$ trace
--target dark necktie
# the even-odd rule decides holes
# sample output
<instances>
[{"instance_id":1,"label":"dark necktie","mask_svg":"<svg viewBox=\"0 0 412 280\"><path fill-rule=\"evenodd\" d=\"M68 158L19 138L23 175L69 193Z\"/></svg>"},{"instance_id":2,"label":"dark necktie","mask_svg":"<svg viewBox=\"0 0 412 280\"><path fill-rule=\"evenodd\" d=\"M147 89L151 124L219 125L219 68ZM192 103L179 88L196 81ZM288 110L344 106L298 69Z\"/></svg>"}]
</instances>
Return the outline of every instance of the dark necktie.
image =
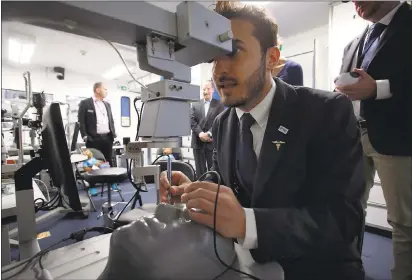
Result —
<instances>
[{"instance_id":1,"label":"dark necktie","mask_svg":"<svg viewBox=\"0 0 412 280\"><path fill-rule=\"evenodd\" d=\"M386 28L386 25L377 22L370 27L371 29L369 36L363 47L361 56L358 62L358 68L359 66L363 69L367 70L368 67L374 56L376 49L378 45L379 41L378 39ZM363 102L361 102L360 107L360 116L363 120L364 116L364 106Z\"/></svg>"},{"instance_id":2,"label":"dark necktie","mask_svg":"<svg viewBox=\"0 0 412 280\"><path fill-rule=\"evenodd\" d=\"M382 34L386 27L387 26L383 24L378 22L374 24L373 24L370 29L371 29L368 39L365 43L362 53L365 54L369 49L375 41L376 39L380 37L381 33Z\"/></svg>"},{"instance_id":3,"label":"dark necktie","mask_svg":"<svg viewBox=\"0 0 412 280\"><path fill-rule=\"evenodd\" d=\"M377 22L370 27L370 31L369 36L367 40L363 46L359 62L359 66L361 66L364 70L368 66L375 52L379 40L377 40L381 35L386 28L386 25Z\"/></svg>"},{"instance_id":4,"label":"dark necktie","mask_svg":"<svg viewBox=\"0 0 412 280\"><path fill-rule=\"evenodd\" d=\"M253 188L253 184L254 176L256 170L257 164L257 158L253 148L253 136L250 127L255 123L255 119L248 113L244 113L240 120L238 140L236 157L237 159L237 173L240 180L242 184L250 190Z\"/></svg>"}]
</instances>

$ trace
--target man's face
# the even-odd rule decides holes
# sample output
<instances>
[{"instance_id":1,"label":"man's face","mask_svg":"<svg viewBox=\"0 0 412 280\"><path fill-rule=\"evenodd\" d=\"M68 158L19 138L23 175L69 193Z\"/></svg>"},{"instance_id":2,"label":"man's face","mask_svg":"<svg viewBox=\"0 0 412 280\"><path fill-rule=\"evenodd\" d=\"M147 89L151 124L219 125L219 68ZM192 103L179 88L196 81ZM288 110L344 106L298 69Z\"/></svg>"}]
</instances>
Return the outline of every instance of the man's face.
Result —
<instances>
[{"instance_id":1,"label":"man's face","mask_svg":"<svg viewBox=\"0 0 412 280\"><path fill-rule=\"evenodd\" d=\"M230 56L222 56L215 59L213 69L213 78L220 96L223 104L230 107L242 107L252 103L255 99L259 98L268 77L267 72L268 66L271 70L275 64L273 60L277 61L278 57L274 57L273 51L269 51L270 55L268 56L262 53L260 43L254 35L255 27L250 21L241 19L231 19L231 26L237 49L236 55Z\"/></svg>"},{"instance_id":2,"label":"man's face","mask_svg":"<svg viewBox=\"0 0 412 280\"><path fill-rule=\"evenodd\" d=\"M97 94L102 98L106 98L108 93L107 88L106 89L105 85L102 84L99 88L96 89Z\"/></svg>"},{"instance_id":3,"label":"man's face","mask_svg":"<svg viewBox=\"0 0 412 280\"><path fill-rule=\"evenodd\" d=\"M211 83L207 83L204 87L203 90L203 96L206 101L210 101L211 98L214 90L213 85Z\"/></svg>"},{"instance_id":4,"label":"man's face","mask_svg":"<svg viewBox=\"0 0 412 280\"><path fill-rule=\"evenodd\" d=\"M380 10L384 3L385 2L377 1L354 1L355 9L358 15L364 19L367 20L372 20L377 12Z\"/></svg>"}]
</instances>

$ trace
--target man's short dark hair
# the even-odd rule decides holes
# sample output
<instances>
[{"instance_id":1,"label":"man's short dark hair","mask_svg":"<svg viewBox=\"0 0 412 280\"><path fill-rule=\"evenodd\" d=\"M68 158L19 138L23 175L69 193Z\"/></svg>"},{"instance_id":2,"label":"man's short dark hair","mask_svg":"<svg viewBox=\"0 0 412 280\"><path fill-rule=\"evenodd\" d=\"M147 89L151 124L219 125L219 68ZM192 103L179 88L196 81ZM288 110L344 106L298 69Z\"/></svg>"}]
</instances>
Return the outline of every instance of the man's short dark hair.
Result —
<instances>
[{"instance_id":1,"label":"man's short dark hair","mask_svg":"<svg viewBox=\"0 0 412 280\"><path fill-rule=\"evenodd\" d=\"M103 84L102 82L96 82L93 86L93 92L96 92L96 89L100 88Z\"/></svg>"},{"instance_id":2,"label":"man's short dark hair","mask_svg":"<svg viewBox=\"0 0 412 280\"><path fill-rule=\"evenodd\" d=\"M263 8L259 7L255 5L251 5L243 4L239 2L223 1L217 1L215 11L221 15L229 19L242 19L250 21L254 25L255 29L254 34L253 34L260 43L261 48L264 53L267 49L272 47L277 46L277 42L278 26L273 18L268 15L267 11Z\"/></svg>"}]
</instances>

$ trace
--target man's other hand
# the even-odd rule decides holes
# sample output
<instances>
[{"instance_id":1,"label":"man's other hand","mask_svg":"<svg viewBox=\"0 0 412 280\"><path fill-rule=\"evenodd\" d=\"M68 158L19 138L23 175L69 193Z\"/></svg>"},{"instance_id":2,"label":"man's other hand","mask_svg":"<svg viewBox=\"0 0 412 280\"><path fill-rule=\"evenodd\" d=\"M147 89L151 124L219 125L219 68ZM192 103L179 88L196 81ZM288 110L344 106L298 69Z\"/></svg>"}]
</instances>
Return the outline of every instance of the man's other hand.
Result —
<instances>
[{"instance_id":1,"label":"man's other hand","mask_svg":"<svg viewBox=\"0 0 412 280\"><path fill-rule=\"evenodd\" d=\"M377 92L377 85L375 80L368 74L362 69L354 69L353 72L360 74L359 81L354 84L349 85L345 86L336 86L336 90L344 94L353 101L359 100L363 100L371 98L375 99Z\"/></svg>"},{"instance_id":2,"label":"man's other hand","mask_svg":"<svg viewBox=\"0 0 412 280\"><path fill-rule=\"evenodd\" d=\"M199 135L200 140L204 142L211 142L211 139L207 133L203 132L202 131Z\"/></svg>"},{"instance_id":3,"label":"man's other hand","mask_svg":"<svg viewBox=\"0 0 412 280\"><path fill-rule=\"evenodd\" d=\"M181 172L179 171L172 171L171 182L171 184L169 181L167 177L167 171L163 171L161 174L160 179L160 187L159 191L160 197L160 201L163 202L167 203L169 202L168 198L168 194L169 188L172 195L172 202L180 203L180 197L184 192L184 188L190 184L191 182L189 178Z\"/></svg>"},{"instance_id":4,"label":"man's other hand","mask_svg":"<svg viewBox=\"0 0 412 280\"><path fill-rule=\"evenodd\" d=\"M225 186L220 186L218 200L216 215L216 231L223 236L227 238L233 238L244 239L246 231L246 218L244 210L238 201L231 189ZM189 184L184 190L185 193L181 196L182 203L186 203L186 207L190 209L190 213L191 219L199 223L213 228L216 196L218 189L218 185L210 182L196 182Z\"/></svg>"}]
</instances>

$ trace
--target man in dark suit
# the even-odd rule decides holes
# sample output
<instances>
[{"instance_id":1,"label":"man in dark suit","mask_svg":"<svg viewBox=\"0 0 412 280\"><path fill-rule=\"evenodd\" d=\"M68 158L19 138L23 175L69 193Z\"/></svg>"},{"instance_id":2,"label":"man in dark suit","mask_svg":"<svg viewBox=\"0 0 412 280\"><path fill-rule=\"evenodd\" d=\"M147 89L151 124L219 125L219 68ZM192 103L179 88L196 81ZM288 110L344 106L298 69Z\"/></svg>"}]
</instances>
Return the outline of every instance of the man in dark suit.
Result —
<instances>
[{"instance_id":1,"label":"man in dark suit","mask_svg":"<svg viewBox=\"0 0 412 280\"><path fill-rule=\"evenodd\" d=\"M360 35L347 45L344 52L341 73L352 71L360 73L360 79L356 84L336 88L352 100L362 135L361 140L364 154L366 190L362 205L366 208L370 190L374 186L375 171L379 175L386 203L389 224L393 227L394 266L392 270L392 279L397 280L412 279L412 51L412 7L406 3L388 1L384 2L370 1L360 2L354 1L355 7L359 16L370 22L370 26Z\"/></svg>"},{"instance_id":2,"label":"man in dark suit","mask_svg":"<svg viewBox=\"0 0 412 280\"><path fill-rule=\"evenodd\" d=\"M216 185L216 176L207 177L208 182L191 182L181 173L173 172L170 185L164 173L161 177L160 199L167 202L167 191L179 196L188 208L196 208L202 211L190 211L191 220L212 227L216 213L216 229L222 236L235 239L244 248L249 250L254 260L260 263L276 261L283 267L286 280L316 279L355 280L364 279L364 272L356 240L361 231L363 216L361 201L364 190L362 151L359 131L350 100L342 94L291 86L272 76L271 71L277 63L280 55L277 45L277 26L261 8L234 2L217 2L216 10L231 21L235 47L233 53L215 59L213 76L223 103L230 108L216 118L212 131L214 139L214 170L220 174L221 186ZM218 211L213 212L218 192Z\"/></svg>"},{"instance_id":3,"label":"man in dark suit","mask_svg":"<svg viewBox=\"0 0 412 280\"><path fill-rule=\"evenodd\" d=\"M215 90L211 81L207 81L203 88L203 98L200 102L192 104L191 115L191 127L192 131L191 144L194 156L196 169L196 173L200 176L212 168L213 159L212 161L213 150L213 136L211 130L214 121L217 115L221 113L224 109L224 107L219 100L212 99L212 95Z\"/></svg>"},{"instance_id":4,"label":"man in dark suit","mask_svg":"<svg viewBox=\"0 0 412 280\"><path fill-rule=\"evenodd\" d=\"M107 90L103 83L99 82L94 84L93 89L94 94L93 97L82 100L79 105L78 119L81 135L85 143L87 148L94 148L102 152L108 162L112 164L112 152L113 142L116 137L114 122L111 107L109 103L103 100L107 95Z\"/></svg>"}]
</instances>

